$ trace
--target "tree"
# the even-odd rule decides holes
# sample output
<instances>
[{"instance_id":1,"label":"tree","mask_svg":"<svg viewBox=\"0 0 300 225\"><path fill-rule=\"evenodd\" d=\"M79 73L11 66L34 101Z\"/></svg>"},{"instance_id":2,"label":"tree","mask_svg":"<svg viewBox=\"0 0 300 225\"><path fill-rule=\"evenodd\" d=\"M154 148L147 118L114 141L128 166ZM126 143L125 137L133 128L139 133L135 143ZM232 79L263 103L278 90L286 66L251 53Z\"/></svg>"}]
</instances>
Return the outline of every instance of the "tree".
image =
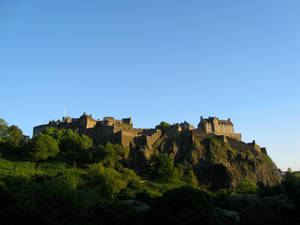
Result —
<instances>
[{"instance_id":1,"label":"tree","mask_svg":"<svg viewBox=\"0 0 300 225\"><path fill-rule=\"evenodd\" d=\"M63 135L61 137L61 132L60 134L58 129L57 131L54 135L59 137L58 139L60 144L60 148L62 152L67 153L73 153L84 152L92 148L93 144L93 140L89 137L85 135L81 135L81 137L78 133L71 131L73 130L69 129L63 131Z\"/></svg>"},{"instance_id":2,"label":"tree","mask_svg":"<svg viewBox=\"0 0 300 225\"><path fill-rule=\"evenodd\" d=\"M2 139L5 135L5 132L7 128L7 124L4 119L1 119L0 117L0 143Z\"/></svg>"},{"instance_id":3,"label":"tree","mask_svg":"<svg viewBox=\"0 0 300 225\"><path fill-rule=\"evenodd\" d=\"M46 127L46 128L43 133L47 134L53 137L58 143L60 146L60 143L63 137L64 137L64 133L66 133L66 130L62 129L58 129L53 127Z\"/></svg>"},{"instance_id":4,"label":"tree","mask_svg":"<svg viewBox=\"0 0 300 225\"><path fill-rule=\"evenodd\" d=\"M14 125L10 126L8 126L6 122L2 119L0 119L0 142L3 148L3 149L10 150L8 151L14 150L19 147L23 146L24 142L24 136L21 129Z\"/></svg>"},{"instance_id":5,"label":"tree","mask_svg":"<svg viewBox=\"0 0 300 225\"><path fill-rule=\"evenodd\" d=\"M158 129L163 129L168 127L172 125L164 121L163 121L158 125L155 127Z\"/></svg>"},{"instance_id":6,"label":"tree","mask_svg":"<svg viewBox=\"0 0 300 225\"><path fill-rule=\"evenodd\" d=\"M66 130L64 130L63 135L61 138L60 143L60 148L63 153L73 153L78 152L78 150L80 147L80 138L79 134L78 134L74 132L70 129Z\"/></svg>"},{"instance_id":7,"label":"tree","mask_svg":"<svg viewBox=\"0 0 300 225\"><path fill-rule=\"evenodd\" d=\"M20 147L24 142L24 136L21 129L14 125L7 127L6 131L6 138L5 136L4 140L8 148L13 148Z\"/></svg>"},{"instance_id":8,"label":"tree","mask_svg":"<svg viewBox=\"0 0 300 225\"><path fill-rule=\"evenodd\" d=\"M122 166L121 162L125 162L125 161L128 157L129 153L129 149L127 149L122 146L118 144L112 144L109 142L107 142L105 146L101 145L98 146L95 150L95 157L97 160L98 161L102 162L104 166L113 168L117 169L121 169L123 167Z\"/></svg>"},{"instance_id":9,"label":"tree","mask_svg":"<svg viewBox=\"0 0 300 225\"><path fill-rule=\"evenodd\" d=\"M81 151L85 151L91 149L93 146L93 140L89 137L85 135L81 135L79 141L79 146Z\"/></svg>"},{"instance_id":10,"label":"tree","mask_svg":"<svg viewBox=\"0 0 300 225\"><path fill-rule=\"evenodd\" d=\"M50 135L44 134L40 134L35 136L34 136L31 142L30 147L28 153L30 160L35 161L43 161L48 159L49 158L53 158L59 153L59 149L57 141L52 137Z\"/></svg>"},{"instance_id":11,"label":"tree","mask_svg":"<svg viewBox=\"0 0 300 225\"><path fill-rule=\"evenodd\" d=\"M169 181L174 180L174 176L176 172L175 170L174 163L174 159L170 156L167 154L156 154L152 156L150 162L150 171L151 175L153 178L157 178L161 180L165 180Z\"/></svg>"}]
</instances>

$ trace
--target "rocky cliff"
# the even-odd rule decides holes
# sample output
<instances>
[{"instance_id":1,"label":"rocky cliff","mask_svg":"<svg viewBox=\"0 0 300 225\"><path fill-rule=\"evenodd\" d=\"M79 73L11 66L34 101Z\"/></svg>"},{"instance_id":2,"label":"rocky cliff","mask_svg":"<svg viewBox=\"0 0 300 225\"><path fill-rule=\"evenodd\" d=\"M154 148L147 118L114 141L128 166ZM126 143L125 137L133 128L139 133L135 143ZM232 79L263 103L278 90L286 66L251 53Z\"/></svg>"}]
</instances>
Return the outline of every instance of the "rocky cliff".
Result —
<instances>
[{"instance_id":1,"label":"rocky cliff","mask_svg":"<svg viewBox=\"0 0 300 225\"><path fill-rule=\"evenodd\" d=\"M197 130L185 131L179 133L169 132L165 129L160 137L152 146L136 146L133 150L135 161L134 166L138 169L142 170L155 152L158 153L167 153L173 156L176 163L183 164L185 168L192 168L200 181L207 184L211 184L212 188L218 189L219 188L236 187L240 182L246 178L253 180L256 183L261 182L266 185L275 185L279 183L281 178L276 166L267 154L264 148L261 149L237 140L228 137L212 135L203 137Z\"/></svg>"}]
</instances>

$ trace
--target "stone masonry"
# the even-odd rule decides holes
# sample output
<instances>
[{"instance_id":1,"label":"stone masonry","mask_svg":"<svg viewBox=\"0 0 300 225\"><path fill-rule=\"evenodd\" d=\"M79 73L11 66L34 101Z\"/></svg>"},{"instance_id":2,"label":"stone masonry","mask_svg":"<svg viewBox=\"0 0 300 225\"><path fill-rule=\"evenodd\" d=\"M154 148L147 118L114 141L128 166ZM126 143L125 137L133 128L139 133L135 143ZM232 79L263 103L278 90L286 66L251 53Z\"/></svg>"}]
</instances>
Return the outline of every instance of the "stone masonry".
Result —
<instances>
[{"instance_id":1,"label":"stone masonry","mask_svg":"<svg viewBox=\"0 0 300 225\"><path fill-rule=\"evenodd\" d=\"M201 115L201 119L199 124L198 125L198 130L199 130L205 135L211 134L218 135L222 135L236 139L240 141L241 141L241 134L237 133L234 133L234 128L232 123L230 119L226 120L220 120L216 117L209 117L208 119L204 119Z\"/></svg>"},{"instance_id":2,"label":"stone masonry","mask_svg":"<svg viewBox=\"0 0 300 225\"><path fill-rule=\"evenodd\" d=\"M220 120L216 117L210 117L206 119L201 116L201 119L197 129L196 129L190 124L186 122L174 124L162 130L158 128L152 129L145 129L133 128L132 118L126 118L119 120L117 120L112 117L104 117L103 120L96 120L90 115L84 114L79 118L63 117L61 121L51 121L47 124L34 127L33 132L33 136L41 133L48 127L52 127L60 129L70 129L80 134L84 134L92 138L95 145L104 144L108 142L120 144L125 147L130 148L141 145L150 147L163 135L172 136L176 136L182 132L191 132L202 138L214 136L219 136L223 137L224 141L227 142L227 137L237 141L236 143L241 142L241 134L237 133L234 133L234 129L233 124L230 119L226 120ZM252 149L261 150L261 148L254 142L247 144Z\"/></svg>"}]
</instances>

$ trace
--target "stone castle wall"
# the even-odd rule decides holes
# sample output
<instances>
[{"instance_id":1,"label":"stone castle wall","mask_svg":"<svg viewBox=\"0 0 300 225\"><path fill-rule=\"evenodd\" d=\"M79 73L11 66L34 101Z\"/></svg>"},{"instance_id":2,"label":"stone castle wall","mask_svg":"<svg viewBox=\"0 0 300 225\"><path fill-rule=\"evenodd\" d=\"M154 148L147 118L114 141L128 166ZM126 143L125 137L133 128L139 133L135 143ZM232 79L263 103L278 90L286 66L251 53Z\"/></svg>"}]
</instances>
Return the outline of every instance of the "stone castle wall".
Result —
<instances>
[{"instance_id":1,"label":"stone castle wall","mask_svg":"<svg viewBox=\"0 0 300 225\"><path fill-rule=\"evenodd\" d=\"M135 130L131 130L127 129L125 130L121 130L120 133L120 142L123 146L128 147L129 147L131 143L132 145L134 142L134 137L135 139L138 135L139 136L137 131Z\"/></svg>"},{"instance_id":2,"label":"stone castle wall","mask_svg":"<svg viewBox=\"0 0 300 225\"><path fill-rule=\"evenodd\" d=\"M146 141L148 146L152 146L161 136L162 134L161 130L153 130L155 131L151 134L146 136Z\"/></svg>"},{"instance_id":3,"label":"stone castle wall","mask_svg":"<svg viewBox=\"0 0 300 225\"><path fill-rule=\"evenodd\" d=\"M99 127L95 126L97 127L86 129L85 129L79 134L84 134L92 138L94 142L95 145L100 145L100 144L104 145L106 142L117 143L118 141L114 134L114 128L109 126Z\"/></svg>"},{"instance_id":4,"label":"stone castle wall","mask_svg":"<svg viewBox=\"0 0 300 225\"><path fill-rule=\"evenodd\" d=\"M127 118L120 120L116 120L112 117L105 117L102 121L98 120L94 120L91 115L84 114L79 118L63 117L62 121L51 121L47 124L34 127L33 132L33 136L42 133L48 127L52 127L62 129L70 129L80 134L84 134L92 138L95 145L105 144L107 142L118 143L128 148L131 144L134 145L139 144L148 145L152 144L157 140L161 133L161 131L154 129L137 129L132 127L132 122L131 118Z\"/></svg>"},{"instance_id":5,"label":"stone castle wall","mask_svg":"<svg viewBox=\"0 0 300 225\"><path fill-rule=\"evenodd\" d=\"M47 124L34 127L33 134L35 135L41 133L48 127L71 129L75 132L86 135L92 138L95 145L104 144L107 142L116 143L120 144L126 147L142 145L151 147L163 134L169 137L175 137L182 132L192 132L193 136L197 136L200 138L210 137L216 135L222 137L226 141L226 137L228 137L241 142L241 134L234 133L233 123L229 120L220 120L215 117L210 117L207 119L202 118L198 125L198 129L196 129L190 124L186 122L179 124L174 124L162 129L141 129L133 128L133 126L131 118L127 118L120 120L116 120L112 117L104 117L103 120L94 120L91 115L84 114L79 118L63 117L62 121L51 121ZM255 149L259 152L260 148L255 142L247 145L250 149ZM237 144L237 142L233 142L233 146Z\"/></svg>"}]
</instances>

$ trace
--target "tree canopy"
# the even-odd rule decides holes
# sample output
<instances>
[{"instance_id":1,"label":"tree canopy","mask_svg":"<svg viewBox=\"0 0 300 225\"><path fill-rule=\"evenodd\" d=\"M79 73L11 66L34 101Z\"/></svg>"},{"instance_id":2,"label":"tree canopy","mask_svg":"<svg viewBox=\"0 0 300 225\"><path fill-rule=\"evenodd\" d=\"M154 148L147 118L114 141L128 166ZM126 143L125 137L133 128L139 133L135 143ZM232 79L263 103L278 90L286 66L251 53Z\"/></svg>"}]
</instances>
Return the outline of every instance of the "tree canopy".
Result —
<instances>
[{"instance_id":1,"label":"tree canopy","mask_svg":"<svg viewBox=\"0 0 300 225\"><path fill-rule=\"evenodd\" d=\"M93 140L89 137L85 135L80 135L70 129L64 130L66 129L58 129L51 127L47 127L43 133L49 135L55 139L58 143L59 147L63 154L68 154L73 153L84 152L88 150L93 147Z\"/></svg>"},{"instance_id":2,"label":"tree canopy","mask_svg":"<svg viewBox=\"0 0 300 225\"><path fill-rule=\"evenodd\" d=\"M8 126L4 119L0 119L0 141L5 148L10 150L22 146L24 143L24 137L23 133L21 129L14 125Z\"/></svg>"},{"instance_id":3,"label":"tree canopy","mask_svg":"<svg viewBox=\"0 0 300 225\"><path fill-rule=\"evenodd\" d=\"M173 178L175 170L174 164L174 160L173 159L170 155L166 154L156 154L152 156L150 163L150 170L151 176L159 179L168 180Z\"/></svg>"},{"instance_id":4,"label":"tree canopy","mask_svg":"<svg viewBox=\"0 0 300 225\"><path fill-rule=\"evenodd\" d=\"M41 134L34 136L31 142L31 144L30 148L28 152L28 157L29 155L30 160L35 161L43 161L48 159L49 158L53 158L59 153L59 149L57 141L52 137L50 135L44 134Z\"/></svg>"},{"instance_id":5,"label":"tree canopy","mask_svg":"<svg viewBox=\"0 0 300 225\"><path fill-rule=\"evenodd\" d=\"M172 125L164 121L163 121L158 125L157 124L156 128L161 129L167 128L168 127Z\"/></svg>"}]
</instances>

